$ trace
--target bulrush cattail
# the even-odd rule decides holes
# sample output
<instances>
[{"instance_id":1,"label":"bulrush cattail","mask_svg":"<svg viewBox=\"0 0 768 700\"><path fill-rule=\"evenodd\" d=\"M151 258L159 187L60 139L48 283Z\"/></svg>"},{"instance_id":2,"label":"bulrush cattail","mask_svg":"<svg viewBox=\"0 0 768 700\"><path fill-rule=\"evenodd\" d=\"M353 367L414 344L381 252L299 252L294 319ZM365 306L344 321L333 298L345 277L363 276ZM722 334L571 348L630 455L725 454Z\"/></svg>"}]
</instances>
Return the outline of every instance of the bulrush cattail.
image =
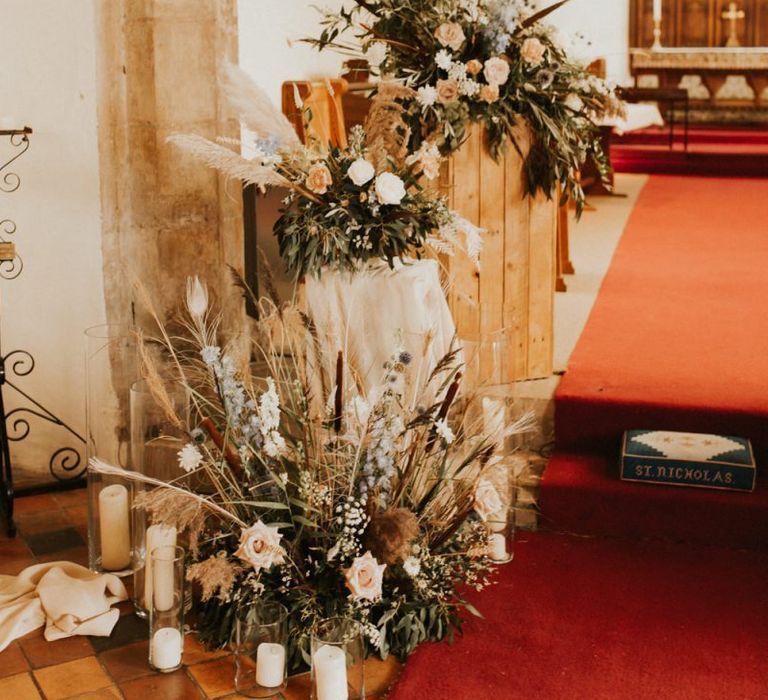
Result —
<instances>
[{"instance_id":1,"label":"bulrush cattail","mask_svg":"<svg viewBox=\"0 0 768 700\"><path fill-rule=\"evenodd\" d=\"M366 529L365 538L365 545L379 562L391 565L399 563L409 555L411 543L417 536L419 532L418 520L412 511L402 508L392 508L380 513L374 514Z\"/></svg>"}]
</instances>

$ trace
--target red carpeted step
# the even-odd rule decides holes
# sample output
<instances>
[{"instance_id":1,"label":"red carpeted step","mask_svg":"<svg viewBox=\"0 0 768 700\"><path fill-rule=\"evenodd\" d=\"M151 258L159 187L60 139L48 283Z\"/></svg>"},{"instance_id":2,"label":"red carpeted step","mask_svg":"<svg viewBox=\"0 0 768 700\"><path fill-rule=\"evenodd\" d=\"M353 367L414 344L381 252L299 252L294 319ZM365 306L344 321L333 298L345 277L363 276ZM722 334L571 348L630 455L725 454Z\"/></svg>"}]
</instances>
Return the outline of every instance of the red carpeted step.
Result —
<instances>
[{"instance_id":1,"label":"red carpeted step","mask_svg":"<svg viewBox=\"0 0 768 700\"><path fill-rule=\"evenodd\" d=\"M768 274L765 269L768 258L765 205L768 200L768 180L654 176L649 179L630 218L600 292L555 397L557 451L545 474L540 497L545 516L558 528L591 534L611 534L639 537L651 535L752 547L768 537ZM743 436L752 440L757 460L758 483L756 495L620 483L616 469L622 432L632 428L676 430Z\"/></svg>"},{"instance_id":2,"label":"red carpeted step","mask_svg":"<svg viewBox=\"0 0 768 700\"><path fill-rule=\"evenodd\" d=\"M747 493L624 482L619 479L618 450L611 458L592 454L560 451L552 458L544 474L539 502L542 526L557 531L582 535L624 537L633 539L652 538L715 545L753 548L768 547L768 491L764 484L753 493Z\"/></svg>"},{"instance_id":3,"label":"red carpeted step","mask_svg":"<svg viewBox=\"0 0 768 700\"><path fill-rule=\"evenodd\" d=\"M513 563L501 567L499 583L470 598L485 617L471 620L452 648L444 644L425 644L410 658L388 700L512 700L520 698L527 700L755 700L768 697L768 666L764 661L768 642L768 607L765 603L768 555L761 553L610 539L595 540L540 533L521 533Z\"/></svg>"}]
</instances>

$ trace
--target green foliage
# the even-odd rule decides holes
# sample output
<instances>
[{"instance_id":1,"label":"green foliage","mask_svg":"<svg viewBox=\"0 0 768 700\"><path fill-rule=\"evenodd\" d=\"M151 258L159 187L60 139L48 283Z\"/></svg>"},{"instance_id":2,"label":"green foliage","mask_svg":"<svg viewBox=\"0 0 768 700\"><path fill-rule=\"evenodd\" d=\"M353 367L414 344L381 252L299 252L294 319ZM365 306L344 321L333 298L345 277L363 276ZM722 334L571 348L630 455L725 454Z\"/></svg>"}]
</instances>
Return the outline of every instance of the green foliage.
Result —
<instances>
[{"instance_id":1,"label":"green foliage","mask_svg":"<svg viewBox=\"0 0 768 700\"><path fill-rule=\"evenodd\" d=\"M497 160L519 125L528 124L533 134L533 146L525 161L526 189L530 194L541 192L552 198L558 186L575 198L578 212L583 208L583 195L576 175L587 157L593 157L606 183L610 175L597 124L604 115L620 108L610 86L588 73L584 66L569 59L544 19L565 2L557 2L535 13L525 0L373 0L365 3L366 17L360 7L325 15L321 37L307 40L319 48L342 48L338 38L347 30L355 34L366 50L378 43L388 49L379 71L403 80L422 93L407 104L414 150L425 140L436 142L445 155L461 146L468 123L477 122L486 126L490 153ZM483 71L473 68L495 58L503 59L509 67L509 77L498 86L498 99L486 90L492 85ZM457 99L442 100L423 92L439 86L439 81L454 81L460 90ZM446 46L438 39L440 27L448 23L461 28L464 38L460 45Z\"/></svg>"}]
</instances>

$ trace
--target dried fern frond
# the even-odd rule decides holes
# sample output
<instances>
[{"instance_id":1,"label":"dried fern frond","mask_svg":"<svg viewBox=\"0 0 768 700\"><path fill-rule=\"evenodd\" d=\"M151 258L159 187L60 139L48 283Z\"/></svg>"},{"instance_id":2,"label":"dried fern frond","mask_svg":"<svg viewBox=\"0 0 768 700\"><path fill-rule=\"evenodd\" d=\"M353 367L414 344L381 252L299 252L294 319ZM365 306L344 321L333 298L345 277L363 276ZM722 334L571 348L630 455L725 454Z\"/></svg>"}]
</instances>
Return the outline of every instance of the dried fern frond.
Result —
<instances>
[{"instance_id":1,"label":"dried fern frond","mask_svg":"<svg viewBox=\"0 0 768 700\"><path fill-rule=\"evenodd\" d=\"M269 186L291 187L291 183L272 168L261 164L258 160L249 160L232 151L201 136L189 134L172 134L167 140L195 158L225 175L262 188Z\"/></svg>"},{"instance_id":2,"label":"dried fern frond","mask_svg":"<svg viewBox=\"0 0 768 700\"><path fill-rule=\"evenodd\" d=\"M387 169L388 158L402 166L408 153L408 143L411 131L403 117L405 109L398 100L412 99L415 95L414 90L400 83L389 81L380 84L374 97L364 126L366 134L369 157L378 171Z\"/></svg>"},{"instance_id":3,"label":"dried fern frond","mask_svg":"<svg viewBox=\"0 0 768 700\"><path fill-rule=\"evenodd\" d=\"M300 147L300 141L291 123L273 104L263 89L252 80L248 74L234 64L227 64L223 77L223 89L226 99L237 113L246 127L264 139L275 138L282 147L290 149Z\"/></svg>"}]
</instances>

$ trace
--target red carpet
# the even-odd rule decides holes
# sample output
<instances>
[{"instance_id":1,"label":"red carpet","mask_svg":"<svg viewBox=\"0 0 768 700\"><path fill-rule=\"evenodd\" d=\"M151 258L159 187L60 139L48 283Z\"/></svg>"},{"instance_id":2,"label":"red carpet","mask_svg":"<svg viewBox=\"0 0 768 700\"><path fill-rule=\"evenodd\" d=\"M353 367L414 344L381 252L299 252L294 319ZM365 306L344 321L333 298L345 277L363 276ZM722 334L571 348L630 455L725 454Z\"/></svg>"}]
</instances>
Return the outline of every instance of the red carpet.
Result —
<instances>
[{"instance_id":1,"label":"red carpet","mask_svg":"<svg viewBox=\"0 0 768 700\"><path fill-rule=\"evenodd\" d=\"M668 148L669 129L652 128L642 130L614 138L611 149L612 165L617 172L653 173L726 176L733 177L768 177L768 131L761 129L743 129L739 130L693 127L689 130L689 153L683 151L683 129L679 124L675 130L675 146L673 151Z\"/></svg>"},{"instance_id":2,"label":"red carpet","mask_svg":"<svg viewBox=\"0 0 768 700\"><path fill-rule=\"evenodd\" d=\"M471 597L486 619L467 623L466 634L451 647L444 644L423 646L409 660L389 700L433 699L438 700L755 700L768 697L768 611L765 590L768 579L768 555L658 543L631 543L614 540L588 540L541 533L521 535L514 562L502 568L499 584Z\"/></svg>"},{"instance_id":3,"label":"red carpet","mask_svg":"<svg viewBox=\"0 0 768 700\"><path fill-rule=\"evenodd\" d=\"M586 534L643 535L754 547L768 542L768 490L764 472L768 450L768 291L768 240L765 211L768 181L654 176L649 180L628 223L593 310L556 395L556 432L558 448L544 475L540 503L547 524L556 529ZM620 435L627 428L658 428L742 435L752 439L758 460L758 488L754 494L696 490L619 482L617 475Z\"/></svg>"}]
</instances>

